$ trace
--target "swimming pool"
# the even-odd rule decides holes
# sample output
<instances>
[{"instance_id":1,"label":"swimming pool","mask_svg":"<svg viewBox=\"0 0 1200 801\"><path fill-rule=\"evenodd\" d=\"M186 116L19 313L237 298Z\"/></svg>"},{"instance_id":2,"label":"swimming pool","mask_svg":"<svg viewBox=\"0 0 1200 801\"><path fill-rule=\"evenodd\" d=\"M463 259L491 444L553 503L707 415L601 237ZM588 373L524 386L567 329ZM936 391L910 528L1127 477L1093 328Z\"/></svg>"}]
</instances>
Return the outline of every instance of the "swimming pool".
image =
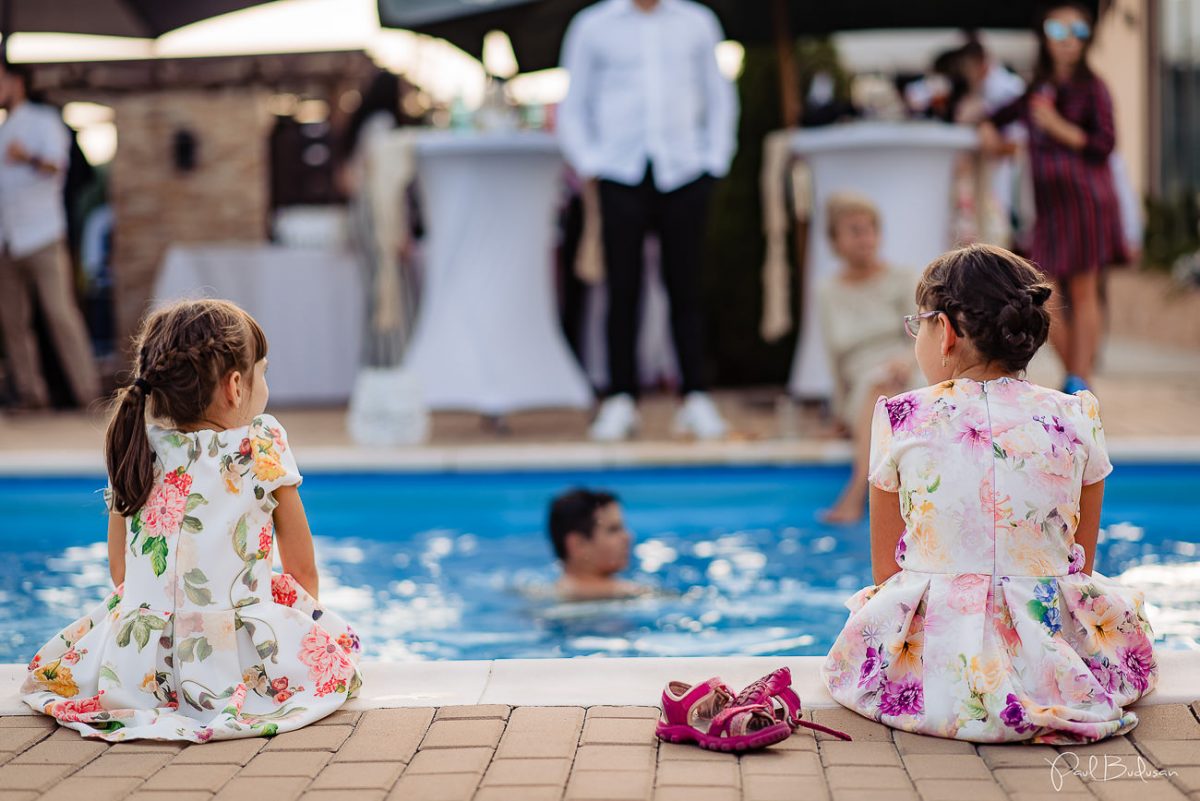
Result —
<instances>
[{"instance_id":1,"label":"swimming pool","mask_svg":"<svg viewBox=\"0 0 1200 801\"><path fill-rule=\"evenodd\" d=\"M324 603L348 616L363 636L368 658L399 660L527 657L823 654L845 620L844 599L869 580L867 527L833 528L816 523L815 511L835 496L847 473L843 466L783 467L694 467L581 471L341 474L309 472L302 493L318 545ZM108 583L100 476L0 479L0 662L23 662L56 631L105 594ZM1098 568L1108 575L1123 574L1146 588L1153 622L1165 648L1200 648L1200 464L1122 465L1108 482ZM629 525L637 536L630 576L663 589L666 596L627 602L558 605L544 596L556 573L543 529L546 502L559 490L577 484L610 488L622 496Z\"/></svg>"}]
</instances>

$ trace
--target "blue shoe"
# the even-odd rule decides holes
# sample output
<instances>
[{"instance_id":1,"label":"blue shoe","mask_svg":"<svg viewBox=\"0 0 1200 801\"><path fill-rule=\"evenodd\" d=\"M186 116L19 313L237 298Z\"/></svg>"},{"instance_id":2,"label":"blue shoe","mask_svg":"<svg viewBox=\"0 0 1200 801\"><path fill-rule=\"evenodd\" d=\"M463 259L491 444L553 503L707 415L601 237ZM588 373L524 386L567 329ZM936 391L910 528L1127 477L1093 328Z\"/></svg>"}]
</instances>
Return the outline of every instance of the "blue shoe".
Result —
<instances>
[{"instance_id":1,"label":"blue shoe","mask_svg":"<svg viewBox=\"0 0 1200 801\"><path fill-rule=\"evenodd\" d=\"M1080 391L1090 390L1088 384L1080 377L1076 375L1068 374L1065 381L1062 391L1067 394L1074 394Z\"/></svg>"}]
</instances>

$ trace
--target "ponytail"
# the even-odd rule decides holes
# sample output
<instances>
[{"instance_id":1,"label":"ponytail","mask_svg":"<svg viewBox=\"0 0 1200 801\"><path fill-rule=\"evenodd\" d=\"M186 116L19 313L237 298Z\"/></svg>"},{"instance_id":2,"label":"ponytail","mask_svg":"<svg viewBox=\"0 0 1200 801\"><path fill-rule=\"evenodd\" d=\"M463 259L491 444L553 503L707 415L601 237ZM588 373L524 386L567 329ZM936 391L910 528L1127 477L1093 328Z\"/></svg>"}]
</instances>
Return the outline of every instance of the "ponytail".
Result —
<instances>
[{"instance_id":1,"label":"ponytail","mask_svg":"<svg viewBox=\"0 0 1200 801\"><path fill-rule=\"evenodd\" d=\"M140 377L136 383L121 390L105 437L105 460L112 492L111 511L124 517L132 515L146 503L154 485L154 455L146 431L146 404L149 385Z\"/></svg>"}]
</instances>

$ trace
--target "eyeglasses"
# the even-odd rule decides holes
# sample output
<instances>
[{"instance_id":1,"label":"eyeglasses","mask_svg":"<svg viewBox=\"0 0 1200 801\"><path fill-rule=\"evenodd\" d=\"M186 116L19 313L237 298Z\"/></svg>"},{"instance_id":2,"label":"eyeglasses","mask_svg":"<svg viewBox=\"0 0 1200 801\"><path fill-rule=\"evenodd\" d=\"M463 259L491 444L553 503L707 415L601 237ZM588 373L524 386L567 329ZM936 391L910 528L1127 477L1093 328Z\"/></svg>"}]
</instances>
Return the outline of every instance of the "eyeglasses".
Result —
<instances>
[{"instance_id":1,"label":"eyeglasses","mask_svg":"<svg viewBox=\"0 0 1200 801\"><path fill-rule=\"evenodd\" d=\"M1048 39L1059 42L1065 41L1072 36L1081 41L1087 41L1091 35L1091 29L1088 23L1083 21L1075 21L1068 25L1058 20L1050 19L1045 21L1043 28L1045 34Z\"/></svg>"},{"instance_id":2,"label":"eyeglasses","mask_svg":"<svg viewBox=\"0 0 1200 801\"><path fill-rule=\"evenodd\" d=\"M919 334L921 321L935 317L943 312L935 310L925 312L907 315L904 318L904 325L905 329L910 336L915 339Z\"/></svg>"}]
</instances>

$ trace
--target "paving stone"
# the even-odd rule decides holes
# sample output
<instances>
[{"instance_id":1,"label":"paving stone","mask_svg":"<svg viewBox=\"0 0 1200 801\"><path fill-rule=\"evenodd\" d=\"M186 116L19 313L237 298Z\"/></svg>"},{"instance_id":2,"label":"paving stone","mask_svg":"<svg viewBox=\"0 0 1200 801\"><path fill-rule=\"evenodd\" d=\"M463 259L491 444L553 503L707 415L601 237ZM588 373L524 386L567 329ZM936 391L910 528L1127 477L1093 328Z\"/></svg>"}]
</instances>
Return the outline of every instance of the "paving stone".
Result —
<instances>
[{"instance_id":1,"label":"paving stone","mask_svg":"<svg viewBox=\"0 0 1200 801\"><path fill-rule=\"evenodd\" d=\"M250 761L267 743L266 738L258 737L212 742L201 745L192 745L182 750L173 760L173 764L232 764L243 765Z\"/></svg>"},{"instance_id":2,"label":"paving stone","mask_svg":"<svg viewBox=\"0 0 1200 801\"><path fill-rule=\"evenodd\" d=\"M783 776L820 775L822 771L820 759L816 753L795 751L783 752L768 749L764 751L745 755L740 760L741 772L743 776L752 775L778 775Z\"/></svg>"},{"instance_id":3,"label":"paving stone","mask_svg":"<svg viewBox=\"0 0 1200 801\"><path fill-rule=\"evenodd\" d=\"M576 749L584 716L583 708L542 708L522 707L513 710L507 727L497 750L497 758L531 758L572 757Z\"/></svg>"},{"instance_id":4,"label":"paving stone","mask_svg":"<svg viewBox=\"0 0 1200 801\"><path fill-rule=\"evenodd\" d=\"M475 774L425 774L421 775L404 775L396 785L388 796L389 801L465 801L470 801L476 789L478 778Z\"/></svg>"},{"instance_id":5,"label":"paving stone","mask_svg":"<svg viewBox=\"0 0 1200 801\"><path fill-rule=\"evenodd\" d=\"M1172 739L1179 740L1200 740L1200 722L1192 709L1185 704L1163 704L1139 707L1135 711L1138 716L1139 721L1130 736L1136 741Z\"/></svg>"},{"instance_id":6,"label":"paving stone","mask_svg":"<svg viewBox=\"0 0 1200 801\"><path fill-rule=\"evenodd\" d=\"M482 774L492 759L494 752L489 748L464 748L451 750L443 749L436 749L418 752L409 764L404 775L468 773Z\"/></svg>"},{"instance_id":7,"label":"paving stone","mask_svg":"<svg viewBox=\"0 0 1200 801\"><path fill-rule=\"evenodd\" d=\"M241 777L302 777L310 779L316 776L329 762L332 756L329 752L280 751L282 752L266 752L256 755L237 775Z\"/></svg>"},{"instance_id":8,"label":"paving stone","mask_svg":"<svg viewBox=\"0 0 1200 801\"><path fill-rule=\"evenodd\" d=\"M214 797L214 801L287 801L294 801L302 795L308 782L306 777L250 777L238 776L227 783Z\"/></svg>"},{"instance_id":9,"label":"paving stone","mask_svg":"<svg viewBox=\"0 0 1200 801\"><path fill-rule=\"evenodd\" d=\"M327 766L319 773L312 783L312 789L390 790L396 782L404 769L404 762L374 762L372 763L338 763Z\"/></svg>"},{"instance_id":10,"label":"paving stone","mask_svg":"<svg viewBox=\"0 0 1200 801\"><path fill-rule=\"evenodd\" d=\"M1135 780L1133 781L1114 781L1089 783L1089 788L1095 797L1103 801L1186 801L1188 795L1165 780L1143 781Z\"/></svg>"},{"instance_id":11,"label":"paving stone","mask_svg":"<svg viewBox=\"0 0 1200 801\"><path fill-rule=\"evenodd\" d=\"M164 753L176 754L184 749L187 744L182 742L176 741L138 740L139 741L115 743L108 751L109 754L121 754Z\"/></svg>"},{"instance_id":12,"label":"paving stone","mask_svg":"<svg viewBox=\"0 0 1200 801\"><path fill-rule=\"evenodd\" d=\"M896 730L893 734L893 739L901 756L927 754L960 754L975 755L975 749L972 743L951 739L920 735Z\"/></svg>"},{"instance_id":13,"label":"paving stone","mask_svg":"<svg viewBox=\"0 0 1200 801\"><path fill-rule=\"evenodd\" d=\"M1192 740L1148 740L1139 742L1140 751L1157 766L1193 766L1200 765L1200 744Z\"/></svg>"},{"instance_id":14,"label":"paving stone","mask_svg":"<svg viewBox=\"0 0 1200 801\"><path fill-rule=\"evenodd\" d=\"M1156 779L1169 778L1171 782L1187 792L1195 794L1200 791L1200 767L1179 767L1167 769L1160 774L1156 774Z\"/></svg>"},{"instance_id":15,"label":"paving stone","mask_svg":"<svg viewBox=\"0 0 1200 801\"><path fill-rule=\"evenodd\" d=\"M804 777L757 775L744 776L743 787L743 798L747 801L796 801L801 798L805 801L827 801L830 797L830 791L824 780L819 777Z\"/></svg>"},{"instance_id":16,"label":"paving stone","mask_svg":"<svg viewBox=\"0 0 1200 801\"><path fill-rule=\"evenodd\" d=\"M584 720L584 709L579 707L520 707L513 710L510 716L508 730L517 732L558 730L564 728L573 728L578 731Z\"/></svg>"},{"instance_id":17,"label":"paving stone","mask_svg":"<svg viewBox=\"0 0 1200 801\"><path fill-rule=\"evenodd\" d=\"M301 797L301 801L382 801L387 795L385 791L379 790L316 790L308 791Z\"/></svg>"},{"instance_id":18,"label":"paving stone","mask_svg":"<svg viewBox=\"0 0 1200 801\"><path fill-rule=\"evenodd\" d=\"M803 751L816 752L818 747L816 738L811 730L801 729L792 734L789 738L781 742L771 746L771 751Z\"/></svg>"},{"instance_id":19,"label":"paving stone","mask_svg":"<svg viewBox=\"0 0 1200 801\"><path fill-rule=\"evenodd\" d=\"M879 791L855 788L840 788L832 791L832 801L881 801ZM888 790L885 801L919 801L919 797L915 790Z\"/></svg>"},{"instance_id":20,"label":"paving stone","mask_svg":"<svg viewBox=\"0 0 1200 801\"><path fill-rule=\"evenodd\" d=\"M1028 745L1021 743L1002 745L981 745L977 747L978 754L990 768L1005 767L1043 767L1048 768L1059 756L1057 750L1049 746L1035 745Z\"/></svg>"},{"instance_id":21,"label":"paving stone","mask_svg":"<svg viewBox=\"0 0 1200 801\"><path fill-rule=\"evenodd\" d=\"M563 790L558 786L524 786L517 788L501 786L480 788L474 797L474 801L527 801L561 801Z\"/></svg>"},{"instance_id":22,"label":"paving stone","mask_svg":"<svg viewBox=\"0 0 1200 801\"><path fill-rule=\"evenodd\" d=\"M71 771L71 766L52 764L10 764L0 766L0 787L10 790L44 790Z\"/></svg>"},{"instance_id":23,"label":"paving stone","mask_svg":"<svg viewBox=\"0 0 1200 801\"><path fill-rule=\"evenodd\" d=\"M208 801L213 798L212 793L201 791L188 791L140 790L129 796L129 801Z\"/></svg>"},{"instance_id":24,"label":"paving stone","mask_svg":"<svg viewBox=\"0 0 1200 801\"><path fill-rule=\"evenodd\" d=\"M902 766L899 754L894 744L890 742L848 742L832 740L820 743L820 759L825 766L858 765Z\"/></svg>"},{"instance_id":25,"label":"paving stone","mask_svg":"<svg viewBox=\"0 0 1200 801\"><path fill-rule=\"evenodd\" d=\"M69 777L56 784L40 797L39 801L78 801L85 798L89 801L122 801L143 782L138 778L96 777L89 778Z\"/></svg>"},{"instance_id":26,"label":"paving stone","mask_svg":"<svg viewBox=\"0 0 1200 801\"><path fill-rule=\"evenodd\" d=\"M732 787L701 787L663 786L659 785L654 791L653 801L741 801L742 793L739 789Z\"/></svg>"},{"instance_id":27,"label":"paving stone","mask_svg":"<svg viewBox=\"0 0 1200 801\"><path fill-rule=\"evenodd\" d=\"M308 727L273 736L263 750L268 751L298 750L313 751L319 750L330 751L337 751L348 738L354 730L352 727L343 725L330 725L326 726Z\"/></svg>"},{"instance_id":28,"label":"paving stone","mask_svg":"<svg viewBox=\"0 0 1200 801\"><path fill-rule=\"evenodd\" d=\"M148 790L203 790L215 792L237 773L239 766L224 764L220 765L167 765L147 780L143 787Z\"/></svg>"},{"instance_id":29,"label":"paving stone","mask_svg":"<svg viewBox=\"0 0 1200 801\"><path fill-rule=\"evenodd\" d=\"M565 798L569 801L642 801L650 796L654 776L650 771L574 771L567 786Z\"/></svg>"},{"instance_id":30,"label":"paving stone","mask_svg":"<svg viewBox=\"0 0 1200 801\"><path fill-rule=\"evenodd\" d=\"M904 757L904 767L912 779L968 779L987 780L992 777L987 766L981 758L975 755L957 754L940 755L936 754L918 755Z\"/></svg>"},{"instance_id":31,"label":"paving stone","mask_svg":"<svg viewBox=\"0 0 1200 801\"><path fill-rule=\"evenodd\" d=\"M739 786L739 766L733 763L704 761L698 762L673 761L664 763L657 768L656 786L724 786L735 787Z\"/></svg>"},{"instance_id":32,"label":"paving stone","mask_svg":"<svg viewBox=\"0 0 1200 801\"><path fill-rule=\"evenodd\" d=\"M111 751L102 755L79 770L75 775L81 777L131 777L143 779L148 778L173 759L173 755L165 752L157 752L141 754L115 753Z\"/></svg>"},{"instance_id":33,"label":"paving stone","mask_svg":"<svg viewBox=\"0 0 1200 801\"><path fill-rule=\"evenodd\" d=\"M881 724L863 717L847 709L840 708L816 709L812 711L812 721L843 732L851 736L853 741L892 742L892 730ZM816 737L819 741L836 740L840 739L822 732L815 732Z\"/></svg>"},{"instance_id":34,"label":"paving stone","mask_svg":"<svg viewBox=\"0 0 1200 801\"><path fill-rule=\"evenodd\" d=\"M46 738L50 736L51 732L44 728L17 728L0 728L0 751L20 752Z\"/></svg>"},{"instance_id":35,"label":"paving stone","mask_svg":"<svg viewBox=\"0 0 1200 801\"><path fill-rule=\"evenodd\" d=\"M1065 790L1059 793L1052 792L1013 792L1008 795L1009 801L1083 801L1094 798L1086 788L1081 792L1069 792Z\"/></svg>"},{"instance_id":36,"label":"paving stone","mask_svg":"<svg viewBox=\"0 0 1200 801\"><path fill-rule=\"evenodd\" d=\"M1112 755L1134 755L1139 753L1128 736L1122 736L1110 738L1097 743L1061 746L1056 749L1061 753L1072 752L1081 757Z\"/></svg>"},{"instance_id":37,"label":"paving stone","mask_svg":"<svg viewBox=\"0 0 1200 801\"><path fill-rule=\"evenodd\" d=\"M641 706L594 706L587 709L587 719L598 718L617 718L658 720L662 712L657 707Z\"/></svg>"},{"instance_id":38,"label":"paving stone","mask_svg":"<svg viewBox=\"0 0 1200 801\"><path fill-rule=\"evenodd\" d=\"M1082 780L1067 769L1057 770L1044 766L1040 768L1028 767L998 768L991 774L1007 792L1087 792Z\"/></svg>"},{"instance_id":39,"label":"paving stone","mask_svg":"<svg viewBox=\"0 0 1200 801\"><path fill-rule=\"evenodd\" d=\"M417 725L421 720L409 721L407 725L396 726L394 721L381 721L364 731L364 726L371 713L367 712L353 734L337 751L333 758L335 762L411 761L427 729L425 725ZM433 710L425 710L427 714L426 723L432 718Z\"/></svg>"},{"instance_id":40,"label":"paving stone","mask_svg":"<svg viewBox=\"0 0 1200 801\"><path fill-rule=\"evenodd\" d=\"M48 716L40 714L14 715L0 716L0 728L41 728L49 732L59 728L56 720Z\"/></svg>"},{"instance_id":41,"label":"paving stone","mask_svg":"<svg viewBox=\"0 0 1200 801\"><path fill-rule=\"evenodd\" d=\"M435 721L429 728L421 742L420 749L443 748L484 747L492 748L497 745L505 728L504 721L492 719L482 720L445 720Z\"/></svg>"},{"instance_id":42,"label":"paving stone","mask_svg":"<svg viewBox=\"0 0 1200 801\"><path fill-rule=\"evenodd\" d=\"M10 764L58 764L80 766L91 761L109 749L109 745L103 742L87 741L76 736L74 740L61 740L49 739L37 744L17 755Z\"/></svg>"},{"instance_id":43,"label":"paving stone","mask_svg":"<svg viewBox=\"0 0 1200 801\"><path fill-rule=\"evenodd\" d=\"M35 801L39 796L39 792L30 790L29 791L0 789L0 801Z\"/></svg>"},{"instance_id":44,"label":"paving stone","mask_svg":"<svg viewBox=\"0 0 1200 801\"><path fill-rule=\"evenodd\" d=\"M916 781L917 792L924 801L1002 801L1006 801L1007 795L995 781L981 781L938 779ZM1071 796L1064 796L1065 801Z\"/></svg>"},{"instance_id":45,"label":"paving stone","mask_svg":"<svg viewBox=\"0 0 1200 801\"><path fill-rule=\"evenodd\" d=\"M851 789L902 790L911 788L912 784L903 769L896 767L883 767L866 770L861 766L836 766L825 768L825 778L831 788L835 790L843 788Z\"/></svg>"},{"instance_id":46,"label":"paving stone","mask_svg":"<svg viewBox=\"0 0 1200 801\"><path fill-rule=\"evenodd\" d=\"M584 725L580 742L584 744L617 744L621 745L638 744L649 744L655 741L654 733L656 724L653 719L603 718L590 718Z\"/></svg>"},{"instance_id":47,"label":"paving stone","mask_svg":"<svg viewBox=\"0 0 1200 801\"><path fill-rule=\"evenodd\" d=\"M573 767L570 759L495 759L491 764L482 780L481 786L532 786L551 785L561 788L566 784L568 775Z\"/></svg>"},{"instance_id":48,"label":"paving stone","mask_svg":"<svg viewBox=\"0 0 1200 801\"><path fill-rule=\"evenodd\" d=\"M720 761L737 762L737 757L731 754L711 751L692 745L665 743L658 744L658 760L660 764L669 761Z\"/></svg>"},{"instance_id":49,"label":"paving stone","mask_svg":"<svg viewBox=\"0 0 1200 801\"><path fill-rule=\"evenodd\" d=\"M434 710L427 708L403 708L399 709L386 709L366 711L359 720L355 728L356 734L378 734L389 738L399 736L410 738L415 734L417 743L428 727L434 716Z\"/></svg>"},{"instance_id":50,"label":"paving stone","mask_svg":"<svg viewBox=\"0 0 1200 801\"><path fill-rule=\"evenodd\" d=\"M449 706L438 709L434 720L453 719L493 719L507 720L512 709L506 705L472 705L468 706Z\"/></svg>"},{"instance_id":51,"label":"paving stone","mask_svg":"<svg viewBox=\"0 0 1200 801\"><path fill-rule=\"evenodd\" d=\"M347 710L341 709L309 725L353 725L357 724L364 712Z\"/></svg>"},{"instance_id":52,"label":"paving stone","mask_svg":"<svg viewBox=\"0 0 1200 801\"><path fill-rule=\"evenodd\" d=\"M606 769L629 770L649 770L653 768L656 760L656 750L653 746L631 745L583 745L575 753L573 767L578 770L601 770Z\"/></svg>"}]
</instances>

